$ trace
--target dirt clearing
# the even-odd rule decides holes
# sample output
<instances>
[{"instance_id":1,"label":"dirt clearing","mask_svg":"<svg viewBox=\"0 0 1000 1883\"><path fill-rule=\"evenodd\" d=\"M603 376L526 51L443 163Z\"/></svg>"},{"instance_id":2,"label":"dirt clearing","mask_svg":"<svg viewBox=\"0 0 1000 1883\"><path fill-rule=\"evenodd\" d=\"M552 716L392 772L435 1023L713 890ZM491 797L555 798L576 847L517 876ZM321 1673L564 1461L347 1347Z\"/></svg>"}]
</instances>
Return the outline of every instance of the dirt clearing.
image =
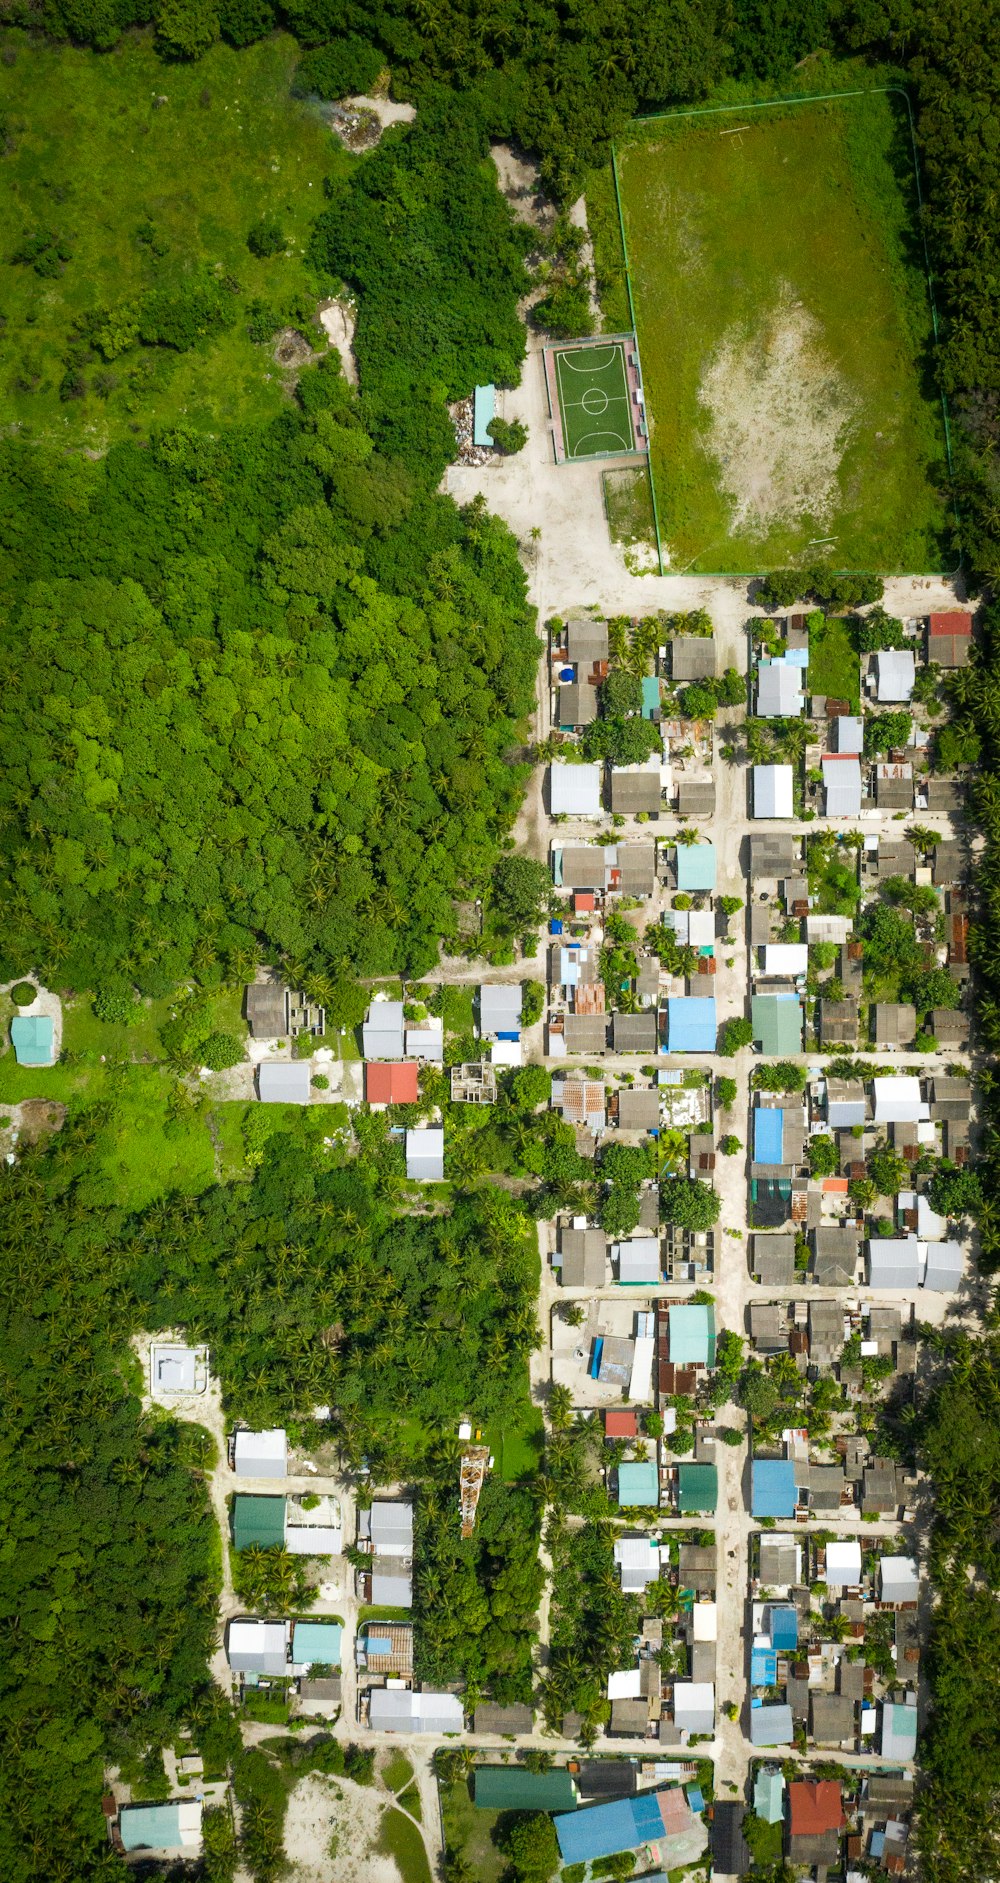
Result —
<instances>
[{"instance_id":1,"label":"dirt clearing","mask_svg":"<svg viewBox=\"0 0 1000 1883\"><path fill-rule=\"evenodd\" d=\"M716 463L719 486L732 502L731 527L739 534L766 536L774 526L793 526L807 520L818 527L828 524L838 497L838 470L860 406L823 346L820 324L786 291L771 312L752 328L736 325L725 334L705 368L697 396L712 421L703 444Z\"/></svg>"},{"instance_id":2,"label":"dirt clearing","mask_svg":"<svg viewBox=\"0 0 1000 1883\"><path fill-rule=\"evenodd\" d=\"M358 1786L347 1778L310 1774L296 1786L289 1799L285 1824L284 1843L289 1865L290 1883L401 1883L400 1873L394 1860L377 1852L387 1798L374 1789Z\"/></svg>"}]
</instances>

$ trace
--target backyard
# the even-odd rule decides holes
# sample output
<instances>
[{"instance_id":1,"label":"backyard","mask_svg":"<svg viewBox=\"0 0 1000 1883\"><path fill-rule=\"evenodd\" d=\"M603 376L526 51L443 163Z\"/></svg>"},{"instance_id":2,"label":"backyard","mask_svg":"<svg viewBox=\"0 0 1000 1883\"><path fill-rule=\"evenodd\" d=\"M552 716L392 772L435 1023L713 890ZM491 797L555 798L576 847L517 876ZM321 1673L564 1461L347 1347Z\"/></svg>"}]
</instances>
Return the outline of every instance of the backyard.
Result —
<instances>
[{"instance_id":1,"label":"backyard","mask_svg":"<svg viewBox=\"0 0 1000 1883\"><path fill-rule=\"evenodd\" d=\"M811 695L846 700L852 712L857 713L860 708L860 662L846 620L835 616L825 617L818 613L809 617L809 644L808 689Z\"/></svg>"},{"instance_id":2,"label":"backyard","mask_svg":"<svg viewBox=\"0 0 1000 1883\"><path fill-rule=\"evenodd\" d=\"M915 189L908 126L895 98L872 93L786 108L740 106L717 113L678 115L635 125L615 151L650 424L651 453L664 558L673 567L746 573L803 562L915 572L941 568L943 431L940 408L929 386L930 307L914 231Z\"/></svg>"},{"instance_id":3,"label":"backyard","mask_svg":"<svg viewBox=\"0 0 1000 1883\"><path fill-rule=\"evenodd\" d=\"M287 377L275 363L269 333L286 323L299 328L314 318L320 289L302 256L307 234L322 205L323 180L352 163L314 109L291 98L290 83L299 50L290 36L276 34L239 52L218 43L199 61L163 66L148 34L129 34L108 54L33 41L14 31L4 33L0 103L8 139L0 180L0 208L5 235L0 281L8 367L0 394L2 420L28 436L55 436L101 448L128 430L133 419L174 424L180 417L205 428L276 415L287 395ZM136 345L131 314L142 296L201 295L217 326L185 351L172 344ZM95 360L75 359L76 323L99 310L109 314L104 352ZM273 253L252 254L246 237L261 222L274 225L282 238ZM246 330L257 302L274 312L273 324L255 345Z\"/></svg>"}]
</instances>

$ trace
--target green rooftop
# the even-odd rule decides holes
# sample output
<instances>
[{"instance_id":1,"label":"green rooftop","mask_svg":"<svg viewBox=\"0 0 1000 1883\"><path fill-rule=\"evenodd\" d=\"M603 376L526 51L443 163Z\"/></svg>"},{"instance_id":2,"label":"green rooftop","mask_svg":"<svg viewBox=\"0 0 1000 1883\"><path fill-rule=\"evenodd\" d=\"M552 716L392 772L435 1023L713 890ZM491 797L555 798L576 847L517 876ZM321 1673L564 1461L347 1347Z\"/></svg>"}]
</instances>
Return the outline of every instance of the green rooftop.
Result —
<instances>
[{"instance_id":1,"label":"green rooftop","mask_svg":"<svg viewBox=\"0 0 1000 1883\"><path fill-rule=\"evenodd\" d=\"M518 1766L480 1766L475 1769L474 1784L475 1803L477 1807L496 1810L529 1811L569 1811L575 1809L577 1801L573 1779L568 1771L555 1769L546 1772L534 1773Z\"/></svg>"},{"instance_id":2,"label":"green rooftop","mask_svg":"<svg viewBox=\"0 0 1000 1883\"><path fill-rule=\"evenodd\" d=\"M238 1494L233 1499L232 1530L234 1547L238 1550L253 1546L267 1548L283 1546L285 1535L285 1496L262 1496Z\"/></svg>"},{"instance_id":3,"label":"green rooftop","mask_svg":"<svg viewBox=\"0 0 1000 1883\"><path fill-rule=\"evenodd\" d=\"M17 1015L11 1022L10 1032L17 1064L32 1066L50 1066L54 1061L54 1027L52 1017L45 1015Z\"/></svg>"},{"instance_id":4,"label":"green rooftop","mask_svg":"<svg viewBox=\"0 0 1000 1883\"><path fill-rule=\"evenodd\" d=\"M715 1512L718 1495L718 1483L717 1468L714 1464L702 1463L683 1463L678 1468L678 1508L681 1513L696 1512Z\"/></svg>"},{"instance_id":5,"label":"green rooftop","mask_svg":"<svg viewBox=\"0 0 1000 1883\"><path fill-rule=\"evenodd\" d=\"M673 1304L669 1310L669 1358L672 1365L713 1367L715 1363L715 1334L714 1309L712 1304Z\"/></svg>"},{"instance_id":6,"label":"green rooftop","mask_svg":"<svg viewBox=\"0 0 1000 1883\"><path fill-rule=\"evenodd\" d=\"M796 1054L802 1051L802 1006L797 993L759 995L752 998L751 1015L754 1037L764 1055L781 1055Z\"/></svg>"}]
</instances>

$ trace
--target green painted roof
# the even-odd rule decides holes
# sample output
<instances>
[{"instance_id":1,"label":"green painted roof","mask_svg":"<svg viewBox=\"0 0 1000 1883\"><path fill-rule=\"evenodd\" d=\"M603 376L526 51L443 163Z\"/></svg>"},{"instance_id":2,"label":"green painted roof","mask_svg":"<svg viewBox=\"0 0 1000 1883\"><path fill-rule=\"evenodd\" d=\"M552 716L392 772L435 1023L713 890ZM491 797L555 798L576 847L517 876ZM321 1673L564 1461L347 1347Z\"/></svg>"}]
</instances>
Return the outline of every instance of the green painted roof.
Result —
<instances>
[{"instance_id":1,"label":"green painted roof","mask_svg":"<svg viewBox=\"0 0 1000 1883\"><path fill-rule=\"evenodd\" d=\"M714 1309L711 1304L673 1304L669 1310L669 1359L676 1366L700 1365L710 1367L715 1365L715 1336Z\"/></svg>"},{"instance_id":2,"label":"green painted roof","mask_svg":"<svg viewBox=\"0 0 1000 1883\"><path fill-rule=\"evenodd\" d=\"M763 1053L768 1055L793 1054L802 1051L802 1006L797 995L768 995L753 996L751 1004L751 1016L755 1040L759 1043Z\"/></svg>"},{"instance_id":3,"label":"green painted roof","mask_svg":"<svg viewBox=\"0 0 1000 1883\"><path fill-rule=\"evenodd\" d=\"M631 1462L618 1465L618 1506L657 1506L659 1502L659 1485L657 1467L654 1462Z\"/></svg>"},{"instance_id":4,"label":"green painted roof","mask_svg":"<svg viewBox=\"0 0 1000 1883\"><path fill-rule=\"evenodd\" d=\"M783 1815L784 1778L780 1772L761 1769L756 1776L753 1804L755 1815L767 1823L772 1824L781 1822Z\"/></svg>"},{"instance_id":5,"label":"green painted roof","mask_svg":"<svg viewBox=\"0 0 1000 1883\"><path fill-rule=\"evenodd\" d=\"M477 1807L498 1810L568 1811L575 1809L577 1800L573 1780L568 1771L555 1769L536 1774L517 1766L480 1766L475 1769L474 1801Z\"/></svg>"},{"instance_id":6,"label":"green painted roof","mask_svg":"<svg viewBox=\"0 0 1000 1883\"><path fill-rule=\"evenodd\" d=\"M254 1545L265 1547L283 1546L285 1534L285 1496L261 1496L237 1494L233 1502L232 1525L234 1547L238 1550Z\"/></svg>"},{"instance_id":7,"label":"green painted roof","mask_svg":"<svg viewBox=\"0 0 1000 1883\"><path fill-rule=\"evenodd\" d=\"M717 1467L713 1464L702 1463L684 1463L678 1467L678 1507L681 1512L710 1512L716 1510L718 1491Z\"/></svg>"},{"instance_id":8,"label":"green painted roof","mask_svg":"<svg viewBox=\"0 0 1000 1883\"><path fill-rule=\"evenodd\" d=\"M54 1044L54 1029L52 1017L45 1015L17 1015L11 1022L10 1033L18 1065L47 1066L52 1063Z\"/></svg>"},{"instance_id":9,"label":"green painted roof","mask_svg":"<svg viewBox=\"0 0 1000 1883\"><path fill-rule=\"evenodd\" d=\"M318 1621L295 1621L292 1644L292 1662L297 1665L316 1662L321 1665L339 1666L341 1661L342 1626L338 1623Z\"/></svg>"}]
</instances>

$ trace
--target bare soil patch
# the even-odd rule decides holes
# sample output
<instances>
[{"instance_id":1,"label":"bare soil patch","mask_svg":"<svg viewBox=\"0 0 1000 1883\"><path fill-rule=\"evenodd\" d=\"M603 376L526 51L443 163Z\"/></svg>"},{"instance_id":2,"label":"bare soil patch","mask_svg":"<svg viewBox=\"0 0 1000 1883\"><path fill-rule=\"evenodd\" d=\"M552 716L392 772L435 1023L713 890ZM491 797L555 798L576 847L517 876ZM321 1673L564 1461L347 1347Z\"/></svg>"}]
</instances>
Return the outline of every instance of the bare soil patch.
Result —
<instances>
[{"instance_id":1,"label":"bare soil patch","mask_svg":"<svg viewBox=\"0 0 1000 1883\"><path fill-rule=\"evenodd\" d=\"M379 1853L378 1845L386 1802L384 1793L358 1786L348 1779L312 1774L301 1780L290 1796L285 1822L284 1843L289 1865L290 1883L401 1883L399 1869L392 1858Z\"/></svg>"},{"instance_id":2,"label":"bare soil patch","mask_svg":"<svg viewBox=\"0 0 1000 1883\"><path fill-rule=\"evenodd\" d=\"M335 299L321 304L318 311L320 323L327 335L330 345L336 348L340 356L345 378L355 387L358 383L358 373L353 348L356 319L355 310L343 301Z\"/></svg>"},{"instance_id":3,"label":"bare soil patch","mask_svg":"<svg viewBox=\"0 0 1000 1883\"><path fill-rule=\"evenodd\" d=\"M296 329L286 328L276 333L273 349L273 356L277 364L286 369L298 369L309 363L313 356L312 348L304 335Z\"/></svg>"},{"instance_id":4,"label":"bare soil patch","mask_svg":"<svg viewBox=\"0 0 1000 1883\"><path fill-rule=\"evenodd\" d=\"M698 396L711 421L706 447L719 464L719 483L732 504L732 528L764 534L776 525L790 525L809 518L821 526L830 520L838 494L837 472L857 414L857 401L822 344L819 326L806 309L786 296L756 327L737 326L727 331L704 370Z\"/></svg>"},{"instance_id":5,"label":"bare soil patch","mask_svg":"<svg viewBox=\"0 0 1000 1883\"><path fill-rule=\"evenodd\" d=\"M26 1100L15 1108L16 1121L21 1144L33 1144L61 1129L67 1113L66 1105L45 1099Z\"/></svg>"}]
</instances>

